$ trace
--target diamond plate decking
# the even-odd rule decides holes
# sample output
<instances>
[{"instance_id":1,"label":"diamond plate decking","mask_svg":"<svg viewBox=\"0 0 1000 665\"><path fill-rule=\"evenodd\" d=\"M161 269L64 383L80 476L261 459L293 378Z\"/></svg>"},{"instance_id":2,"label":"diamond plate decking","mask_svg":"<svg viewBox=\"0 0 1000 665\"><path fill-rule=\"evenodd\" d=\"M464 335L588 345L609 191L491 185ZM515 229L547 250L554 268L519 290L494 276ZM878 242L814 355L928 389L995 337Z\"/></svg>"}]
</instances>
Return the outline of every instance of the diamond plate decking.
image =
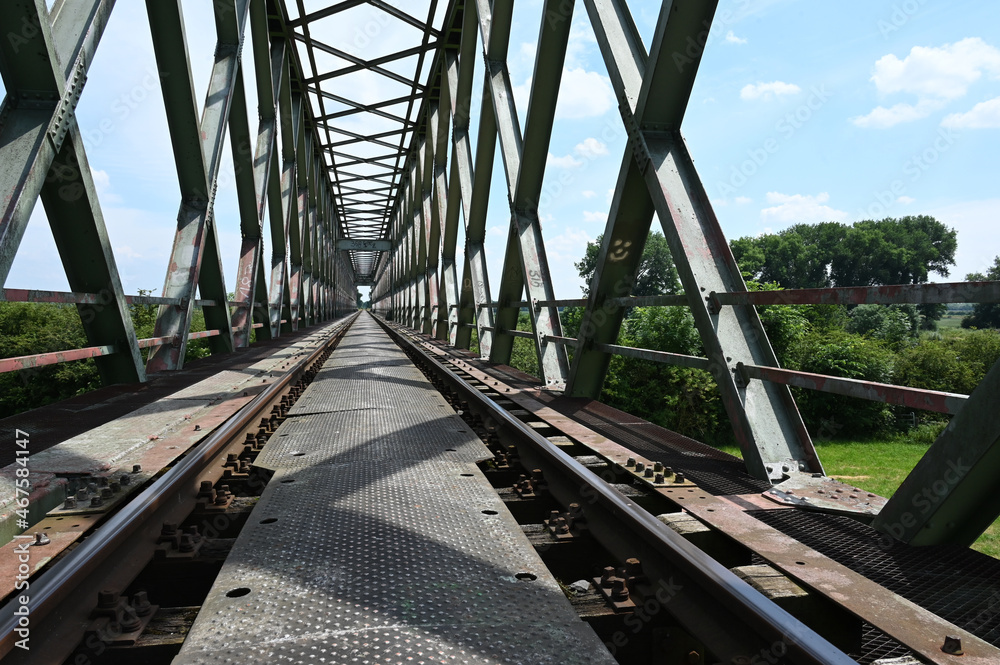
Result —
<instances>
[{"instance_id":1,"label":"diamond plate decking","mask_svg":"<svg viewBox=\"0 0 1000 665\"><path fill-rule=\"evenodd\" d=\"M490 456L488 450L414 367L369 316L361 316L322 370L343 373L337 381L316 380L301 398L314 397L309 412L287 418L256 463L276 471L211 590L175 664L309 662L352 663L613 663L613 659L592 631L579 620L556 583L474 461Z\"/></svg>"}]
</instances>

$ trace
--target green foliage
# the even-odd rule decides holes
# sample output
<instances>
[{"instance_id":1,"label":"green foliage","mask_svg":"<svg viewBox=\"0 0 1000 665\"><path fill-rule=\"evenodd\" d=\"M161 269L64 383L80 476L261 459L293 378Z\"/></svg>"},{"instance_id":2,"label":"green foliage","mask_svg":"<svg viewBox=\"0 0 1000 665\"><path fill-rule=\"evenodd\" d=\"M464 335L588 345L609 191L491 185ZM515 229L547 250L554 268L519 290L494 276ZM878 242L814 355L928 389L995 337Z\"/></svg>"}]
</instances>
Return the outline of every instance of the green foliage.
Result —
<instances>
[{"instance_id":1,"label":"green foliage","mask_svg":"<svg viewBox=\"0 0 1000 665\"><path fill-rule=\"evenodd\" d=\"M666 240L662 233L650 231L645 242L639 267L630 294L637 296L661 295L678 293L682 287ZM603 238L601 233L594 243L588 243L585 255L575 266L584 282L582 289L585 295L589 295L591 282L595 272Z\"/></svg>"},{"instance_id":2,"label":"green foliage","mask_svg":"<svg viewBox=\"0 0 1000 665\"><path fill-rule=\"evenodd\" d=\"M961 324L963 328L1000 328L1000 303L978 303L973 306L972 313L964 318ZM971 273L966 276L966 281L1000 280L1000 256L996 256L994 263L985 275L981 273Z\"/></svg>"},{"instance_id":3,"label":"green foliage","mask_svg":"<svg viewBox=\"0 0 1000 665\"><path fill-rule=\"evenodd\" d=\"M777 233L736 239L731 242L732 251L741 268L757 281L774 282L785 288L817 288L833 286L857 286L922 283L927 281L931 272L947 277L957 248L957 233L929 215L876 221L868 220L849 225L831 222L812 225L798 224ZM939 308L927 308L924 315L940 317Z\"/></svg>"},{"instance_id":4,"label":"green foliage","mask_svg":"<svg viewBox=\"0 0 1000 665\"><path fill-rule=\"evenodd\" d=\"M913 305L892 305L864 304L856 307L850 311L846 331L883 342L887 346L895 350L900 350L910 345L916 338L920 319L917 308Z\"/></svg>"},{"instance_id":5,"label":"green foliage","mask_svg":"<svg viewBox=\"0 0 1000 665\"><path fill-rule=\"evenodd\" d=\"M884 383L892 383L895 354L880 342L866 337L841 331L823 333L808 333L790 350L789 368L814 373ZM887 404L798 388L795 392L799 409L806 424L815 434L824 431L826 437L833 433L823 423L832 422L834 430L841 435L850 436L888 430L894 423L893 412Z\"/></svg>"},{"instance_id":6,"label":"green foliage","mask_svg":"<svg viewBox=\"0 0 1000 665\"><path fill-rule=\"evenodd\" d=\"M535 377L539 376L537 353L533 340L519 337L515 337L513 343L510 366ZM521 311L518 319L517 330L532 331L531 321L527 312Z\"/></svg>"},{"instance_id":7,"label":"green foliage","mask_svg":"<svg viewBox=\"0 0 1000 665\"><path fill-rule=\"evenodd\" d=\"M814 327L802 307L783 305L768 305L759 307L757 309L766 334L777 357L782 365L786 364L791 348L797 343ZM749 291L769 291L780 290L780 286L775 283L760 283L753 281L747 281Z\"/></svg>"},{"instance_id":8,"label":"green foliage","mask_svg":"<svg viewBox=\"0 0 1000 665\"><path fill-rule=\"evenodd\" d=\"M896 366L895 380L900 384L918 388L970 394L989 370L1000 358L1000 332L993 330L981 330L958 336L950 336L939 339L923 339L915 346L900 353Z\"/></svg>"},{"instance_id":9,"label":"green foliage","mask_svg":"<svg viewBox=\"0 0 1000 665\"><path fill-rule=\"evenodd\" d=\"M49 303L16 303L0 302L0 347L3 357L14 357L81 348L88 345L76 307ZM5 417L33 408L81 394L100 386L100 379L93 358L0 374L0 417Z\"/></svg>"}]
</instances>

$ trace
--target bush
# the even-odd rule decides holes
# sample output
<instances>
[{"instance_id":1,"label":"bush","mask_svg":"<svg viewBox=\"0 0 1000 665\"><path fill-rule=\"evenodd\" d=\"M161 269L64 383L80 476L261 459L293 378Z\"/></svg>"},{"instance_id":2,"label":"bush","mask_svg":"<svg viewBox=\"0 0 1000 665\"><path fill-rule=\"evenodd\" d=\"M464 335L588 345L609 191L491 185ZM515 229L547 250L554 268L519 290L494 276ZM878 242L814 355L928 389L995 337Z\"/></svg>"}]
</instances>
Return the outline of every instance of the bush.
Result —
<instances>
[{"instance_id":1,"label":"bush","mask_svg":"<svg viewBox=\"0 0 1000 665\"><path fill-rule=\"evenodd\" d=\"M881 343L863 336L842 332L812 333L805 336L792 352L795 370L890 384L893 378L895 354ZM868 435L890 429L894 422L892 409L884 403L804 389L795 389L797 403L806 425L814 432L818 432L825 422L831 422L838 433L844 436Z\"/></svg>"},{"instance_id":2,"label":"bush","mask_svg":"<svg viewBox=\"0 0 1000 665\"><path fill-rule=\"evenodd\" d=\"M924 338L919 344L902 352L897 363L896 380L902 385L925 389L970 394L1000 357L1000 332L994 330L970 331L962 336L949 336L938 339Z\"/></svg>"}]
</instances>

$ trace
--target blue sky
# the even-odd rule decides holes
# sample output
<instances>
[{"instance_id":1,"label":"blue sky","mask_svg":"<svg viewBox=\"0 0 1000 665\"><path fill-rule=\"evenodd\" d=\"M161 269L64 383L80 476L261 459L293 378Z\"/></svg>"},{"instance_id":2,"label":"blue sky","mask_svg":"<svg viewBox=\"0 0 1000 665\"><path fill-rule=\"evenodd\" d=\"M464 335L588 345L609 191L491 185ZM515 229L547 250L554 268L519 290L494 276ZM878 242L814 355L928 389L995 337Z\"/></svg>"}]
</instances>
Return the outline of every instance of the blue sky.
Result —
<instances>
[{"instance_id":1,"label":"blue sky","mask_svg":"<svg viewBox=\"0 0 1000 665\"><path fill-rule=\"evenodd\" d=\"M930 214L958 230L958 260L949 280L986 268L1000 251L997 232L1000 209L996 153L1000 142L1000 25L992 2L913 0L818 3L805 0L721 0L682 130L726 235L733 237L776 231L795 223ZM161 290L180 200L143 2L118 1L77 110L125 291ZM626 141L616 104L582 1L576 10L540 210L556 296L579 297L581 282L572 264L603 229ZM8 288L68 289L40 205L36 209L7 284ZM522 121L527 102L542 1L518 0L510 52L510 70ZM206 86L215 41L209 3L184 2L192 69L200 98ZM239 235L231 162L227 154L216 206L227 284L231 290L238 257ZM487 235L487 251L494 292L499 280L509 219L502 163L496 160ZM355 28L377 20L377 10L367 7L328 39L360 54L377 47L352 37ZM635 0L629 4L648 46L661 3ZM252 69L247 69L248 98L254 100Z\"/></svg>"}]
</instances>

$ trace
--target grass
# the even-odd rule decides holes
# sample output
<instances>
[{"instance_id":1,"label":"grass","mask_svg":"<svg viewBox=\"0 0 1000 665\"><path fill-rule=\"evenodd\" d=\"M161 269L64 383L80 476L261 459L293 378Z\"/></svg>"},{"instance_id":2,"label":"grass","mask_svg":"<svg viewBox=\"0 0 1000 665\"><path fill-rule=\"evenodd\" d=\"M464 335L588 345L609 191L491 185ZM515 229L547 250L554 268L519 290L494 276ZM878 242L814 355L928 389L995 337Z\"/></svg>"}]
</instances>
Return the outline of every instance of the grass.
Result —
<instances>
[{"instance_id":1,"label":"grass","mask_svg":"<svg viewBox=\"0 0 1000 665\"><path fill-rule=\"evenodd\" d=\"M828 475L884 497L891 497L910 471L922 457L940 430L940 426L924 425L906 433L860 440L835 440L816 442L817 451ZM1000 520L998 520L971 546L976 550L1000 559ZM719 447L726 452L741 457L738 447Z\"/></svg>"}]
</instances>

